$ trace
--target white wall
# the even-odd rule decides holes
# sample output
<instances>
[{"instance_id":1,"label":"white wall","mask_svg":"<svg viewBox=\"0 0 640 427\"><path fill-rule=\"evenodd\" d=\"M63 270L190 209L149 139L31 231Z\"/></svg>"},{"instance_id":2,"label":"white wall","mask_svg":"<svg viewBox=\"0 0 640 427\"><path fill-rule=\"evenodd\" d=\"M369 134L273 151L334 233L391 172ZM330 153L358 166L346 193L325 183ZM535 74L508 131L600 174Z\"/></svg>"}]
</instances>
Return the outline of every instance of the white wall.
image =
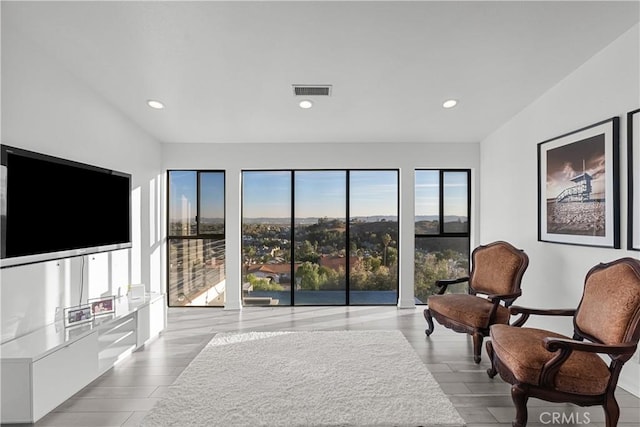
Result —
<instances>
[{"instance_id":1,"label":"white wall","mask_svg":"<svg viewBox=\"0 0 640 427\"><path fill-rule=\"evenodd\" d=\"M559 83L481 143L480 206L480 239L482 243L505 237L527 252L530 258L530 265L523 279L523 296L517 300L517 304L545 308L575 308L579 302L586 273L593 265L627 256L638 258L640 253L623 249L610 249L537 242L537 144L541 142L616 116L620 118L621 247L626 248L627 221L627 200L626 113L640 107L640 31L637 25ZM626 364L619 383L628 390L640 396L640 372L637 352L635 359ZM547 321L532 318L528 325L550 327L567 334L571 334L572 324L564 320Z\"/></svg>"},{"instance_id":2,"label":"white wall","mask_svg":"<svg viewBox=\"0 0 640 427\"><path fill-rule=\"evenodd\" d=\"M241 308L240 299L241 268L240 179L242 170L263 169L353 169L361 168L400 169L400 308L415 308L413 297L414 261L414 170L421 168L472 168L472 183L476 182L475 172L478 168L479 154L479 144L409 144L389 143L363 144L354 143L294 144L266 144L164 144L163 156L165 169L223 169L226 173L226 251L227 293L226 309L237 309ZM472 234L475 215L472 211ZM472 188L472 205L476 199ZM472 236L472 246L475 240Z\"/></svg>"},{"instance_id":3,"label":"white wall","mask_svg":"<svg viewBox=\"0 0 640 427\"><path fill-rule=\"evenodd\" d=\"M130 283L145 283L148 290L164 291L164 276L161 272L162 242L161 226L162 222L161 183L161 151L159 143L142 131L98 94L91 90L66 69L44 53L16 29L5 25L2 29L2 128L1 143L132 174L133 234L133 248L126 250L9 268L0 270L0 320L3 342L54 321L56 308L77 304L80 300L80 285L84 285L82 302L88 298L116 293L118 287L125 287ZM46 238L46 226L42 229L30 231L32 238ZM43 206L43 220L46 216L47 206Z\"/></svg>"}]
</instances>

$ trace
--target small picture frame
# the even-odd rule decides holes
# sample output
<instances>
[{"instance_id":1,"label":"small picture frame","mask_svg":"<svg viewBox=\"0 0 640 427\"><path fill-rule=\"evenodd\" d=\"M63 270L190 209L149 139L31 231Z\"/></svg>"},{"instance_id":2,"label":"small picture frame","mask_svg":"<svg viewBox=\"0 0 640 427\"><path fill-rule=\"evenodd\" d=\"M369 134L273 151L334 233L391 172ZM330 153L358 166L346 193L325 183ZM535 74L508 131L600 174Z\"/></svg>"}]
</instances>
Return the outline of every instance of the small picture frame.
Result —
<instances>
[{"instance_id":1,"label":"small picture frame","mask_svg":"<svg viewBox=\"0 0 640 427\"><path fill-rule=\"evenodd\" d=\"M93 318L92 310L90 305L82 305L80 306L68 307L64 309L64 321L65 327L75 326L81 324L91 322Z\"/></svg>"},{"instance_id":2,"label":"small picture frame","mask_svg":"<svg viewBox=\"0 0 640 427\"><path fill-rule=\"evenodd\" d=\"M104 297L92 299L89 299L88 303L90 304L91 309L91 313L95 316L99 316L107 314L113 313L115 309L114 298L113 296L107 296L109 297Z\"/></svg>"}]
</instances>

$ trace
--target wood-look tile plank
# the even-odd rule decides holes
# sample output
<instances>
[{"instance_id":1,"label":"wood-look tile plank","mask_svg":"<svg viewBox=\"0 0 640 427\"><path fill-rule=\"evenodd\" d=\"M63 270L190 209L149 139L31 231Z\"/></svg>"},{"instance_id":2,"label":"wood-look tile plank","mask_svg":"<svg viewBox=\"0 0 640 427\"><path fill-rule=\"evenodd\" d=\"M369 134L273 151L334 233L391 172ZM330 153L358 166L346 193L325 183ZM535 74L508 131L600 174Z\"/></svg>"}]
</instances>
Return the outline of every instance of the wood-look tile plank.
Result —
<instances>
[{"instance_id":1,"label":"wood-look tile plank","mask_svg":"<svg viewBox=\"0 0 640 427\"><path fill-rule=\"evenodd\" d=\"M359 307L254 307L233 311L216 308L207 309L169 308L167 328L158 339L149 343L90 384L37 423L36 427L62 426L69 427L138 426L153 403L164 396L168 388L215 334L260 331L358 330L400 330L466 421L468 427L509 427L516 412L510 397L510 386L499 378L489 379L485 371L490 366L483 350L481 364L475 364L471 355L472 347L470 338L437 325L433 334L428 338L424 333L425 324L422 314L423 307L404 309L389 306L379 307L363 306ZM529 427L550 427L538 421L544 410L587 411L594 416L588 427L598 427L603 424L603 413L600 407L581 408L568 404L555 404L534 399L529 400ZM637 427L640 423L640 399L620 388L616 394L621 407L621 416L618 427Z\"/></svg>"}]
</instances>

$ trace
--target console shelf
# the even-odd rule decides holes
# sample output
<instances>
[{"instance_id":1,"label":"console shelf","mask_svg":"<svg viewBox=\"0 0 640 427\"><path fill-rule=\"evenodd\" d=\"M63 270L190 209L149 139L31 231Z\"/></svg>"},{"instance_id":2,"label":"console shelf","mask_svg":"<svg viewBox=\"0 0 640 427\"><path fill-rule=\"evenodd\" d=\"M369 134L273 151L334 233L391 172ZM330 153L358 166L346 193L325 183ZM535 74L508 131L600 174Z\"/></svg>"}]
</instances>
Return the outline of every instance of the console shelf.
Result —
<instances>
[{"instance_id":1,"label":"console shelf","mask_svg":"<svg viewBox=\"0 0 640 427\"><path fill-rule=\"evenodd\" d=\"M166 326L165 295L156 294L137 299L120 298L115 300L115 313L96 317L93 322L65 329L61 321L44 327L2 344L0 348L1 374L0 407L1 423L34 423L85 386L160 333Z\"/></svg>"}]
</instances>

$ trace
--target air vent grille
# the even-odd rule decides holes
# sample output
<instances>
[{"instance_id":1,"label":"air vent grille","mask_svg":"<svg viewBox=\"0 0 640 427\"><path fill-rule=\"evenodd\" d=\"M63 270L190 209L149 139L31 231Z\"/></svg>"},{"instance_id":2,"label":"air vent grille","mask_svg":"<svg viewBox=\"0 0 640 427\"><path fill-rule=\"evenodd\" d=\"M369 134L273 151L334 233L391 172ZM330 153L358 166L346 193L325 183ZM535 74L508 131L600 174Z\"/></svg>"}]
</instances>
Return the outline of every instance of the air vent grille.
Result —
<instances>
[{"instance_id":1,"label":"air vent grille","mask_svg":"<svg viewBox=\"0 0 640 427\"><path fill-rule=\"evenodd\" d=\"M332 86L330 85L293 85L294 93L295 96L331 96L331 92Z\"/></svg>"}]
</instances>

